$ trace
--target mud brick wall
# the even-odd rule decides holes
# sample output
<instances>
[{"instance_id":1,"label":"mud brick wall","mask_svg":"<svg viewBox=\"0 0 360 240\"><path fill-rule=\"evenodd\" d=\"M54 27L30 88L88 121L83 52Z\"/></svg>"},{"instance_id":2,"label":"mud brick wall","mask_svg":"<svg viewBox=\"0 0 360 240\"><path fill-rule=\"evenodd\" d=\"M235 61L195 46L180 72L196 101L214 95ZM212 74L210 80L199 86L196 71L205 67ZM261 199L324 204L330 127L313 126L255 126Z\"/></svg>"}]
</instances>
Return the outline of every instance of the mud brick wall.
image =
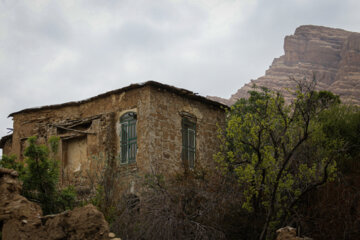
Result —
<instances>
[{"instance_id":1,"label":"mud brick wall","mask_svg":"<svg viewBox=\"0 0 360 240\"><path fill-rule=\"evenodd\" d=\"M196 150L195 169L208 168L214 168L213 155L218 149L217 124L224 124L225 111L219 107L199 100L194 95L187 97L177 91L150 85L145 86L121 92L117 92L77 103L52 106L13 114L14 128L12 140L7 141L4 148L4 153L17 155L20 160L24 160L23 152L26 146L26 139L32 136L37 136L39 143L46 144L50 136L57 136L61 139L57 158L61 163L61 183L65 186L73 183L79 191L87 192L95 188L98 183L104 184L107 198L115 199L124 194L137 192L141 187L139 181L145 173L159 173L168 176L185 171L182 159L182 118L189 115L196 123ZM128 111L137 112L137 148L136 162L131 164L120 164L120 117Z\"/></svg>"},{"instance_id":2,"label":"mud brick wall","mask_svg":"<svg viewBox=\"0 0 360 240\"><path fill-rule=\"evenodd\" d=\"M153 168L157 169L162 173L168 174L180 173L184 171L184 165L182 161L182 118L187 115L194 116L196 123L196 140L195 169L214 167L213 154L217 152L219 147L219 142L217 138L217 134L218 124L224 124L225 115L225 111L201 102L192 100L164 90L152 88L150 95L150 114L147 120L150 125L152 130L150 136L149 157L150 163Z\"/></svg>"},{"instance_id":3,"label":"mud brick wall","mask_svg":"<svg viewBox=\"0 0 360 240\"><path fill-rule=\"evenodd\" d=\"M146 116L140 113L146 113L147 106L149 103L149 88L140 88L118 94L114 94L77 105L46 109L16 114L13 116L14 128L11 145L11 149L7 147L5 154L14 154L24 161L23 152L26 146L26 139L32 136L37 136L39 143L46 144L50 136L59 136L61 140L60 142L58 158L62 164L62 181L65 185L69 184L73 184L84 187L89 184L88 177L95 178L91 180L98 180L103 178L103 169L108 160L110 164L115 164L116 171L120 164L116 160L119 152L120 140L117 133L120 115L129 110L138 112L138 129L146 129L142 124L146 124ZM139 153L137 157L137 163L142 166L144 151L143 147L139 147ZM139 134L138 141L138 146L147 146L141 142L146 140L146 131L142 130L143 134ZM79 162L66 162L68 157L79 160ZM73 127L71 126L78 124L78 126Z\"/></svg>"}]
</instances>

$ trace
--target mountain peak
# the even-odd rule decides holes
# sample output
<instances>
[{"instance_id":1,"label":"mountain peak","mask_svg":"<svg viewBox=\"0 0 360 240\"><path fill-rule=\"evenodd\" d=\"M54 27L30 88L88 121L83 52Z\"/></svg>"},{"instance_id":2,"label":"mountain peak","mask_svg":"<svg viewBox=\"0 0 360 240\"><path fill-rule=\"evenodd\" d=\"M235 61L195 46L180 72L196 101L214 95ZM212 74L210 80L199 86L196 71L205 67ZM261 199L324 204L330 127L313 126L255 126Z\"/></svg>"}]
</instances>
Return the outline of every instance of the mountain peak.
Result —
<instances>
[{"instance_id":1,"label":"mountain peak","mask_svg":"<svg viewBox=\"0 0 360 240\"><path fill-rule=\"evenodd\" d=\"M309 25L304 25L298 27L295 31L294 35L286 36L284 42L284 50L285 54L275 59L270 67L263 76L246 84L241 88L228 100L222 100L223 103L233 104L240 98L244 98L248 97L248 91L252 89L252 85L263 86L273 90L282 92L287 102L293 97L287 89L295 89L296 83L290 78L301 79L305 78L309 79L316 78L318 90L328 90L341 96L342 102L360 105L360 33L356 33L340 29L321 26Z\"/></svg>"}]
</instances>

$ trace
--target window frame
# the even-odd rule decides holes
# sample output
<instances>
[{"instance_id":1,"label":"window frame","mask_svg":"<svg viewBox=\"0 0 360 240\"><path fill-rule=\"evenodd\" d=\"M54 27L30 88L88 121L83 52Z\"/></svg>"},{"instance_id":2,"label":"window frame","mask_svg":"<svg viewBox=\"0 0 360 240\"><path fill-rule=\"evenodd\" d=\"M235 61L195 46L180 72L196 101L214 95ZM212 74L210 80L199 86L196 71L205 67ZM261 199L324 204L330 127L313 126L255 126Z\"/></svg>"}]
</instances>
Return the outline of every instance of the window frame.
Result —
<instances>
[{"instance_id":1,"label":"window frame","mask_svg":"<svg viewBox=\"0 0 360 240\"><path fill-rule=\"evenodd\" d=\"M122 165L136 163L137 147L137 116L136 112L125 112L120 118L120 157L120 164ZM126 152L124 155L124 150L126 150Z\"/></svg>"},{"instance_id":2,"label":"window frame","mask_svg":"<svg viewBox=\"0 0 360 240\"><path fill-rule=\"evenodd\" d=\"M182 119L182 159L186 167L186 168L193 169L195 168L196 158L196 122L191 119L184 117Z\"/></svg>"}]
</instances>

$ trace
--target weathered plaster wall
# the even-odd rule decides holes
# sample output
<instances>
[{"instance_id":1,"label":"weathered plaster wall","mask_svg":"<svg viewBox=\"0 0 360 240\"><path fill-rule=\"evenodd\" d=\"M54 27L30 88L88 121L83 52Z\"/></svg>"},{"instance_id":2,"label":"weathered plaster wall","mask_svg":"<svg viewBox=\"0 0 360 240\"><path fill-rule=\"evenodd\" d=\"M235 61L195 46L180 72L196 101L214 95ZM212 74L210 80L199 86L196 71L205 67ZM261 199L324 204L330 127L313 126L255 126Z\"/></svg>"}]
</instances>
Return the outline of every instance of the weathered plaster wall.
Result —
<instances>
[{"instance_id":1,"label":"weathered plaster wall","mask_svg":"<svg viewBox=\"0 0 360 240\"><path fill-rule=\"evenodd\" d=\"M182 152L182 113L188 113L196 117L196 152L195 169L214 168L213 154L218 151L219 143L217 136L218 124L225 124L225 111L213 106L189 99L179 95L160 88L148 87L149 96L146 103L142 103L147 107L141 110L138 114L138 122L143 121L137 125L138 141L138 149L136 163L123 165L117 165L112 169L115 169L111 188L114 192L121 193L137 193L141 187L142 176L146 173L159 173L168 176L184 172L184 167L181 156ZM125 112L120 112L117 117L118 118ZM119 148L120 139L117 139L118 146ZM119 133L115 135L119 138Z\"/></svg>"},{"instance_id":2,"label":"weathered plaster wall","mask_svg":"<svg viewBox=\"0 0 360 240\"><path fill-rule=\"evenodd\" d=\"M56 135L61 138L58 159L62 161L62 185L75 184L78 189L94 189L97 182L103 182L106 187L105 191L108 197L115 199L122 194L135 193L140 189L139 181L143 174L151 172L169 175L183 172L184 168L181 155L182 151L182 114L189 114L196 117L196 152L195 169L213 167L213 154L218 150L217 129L217 123L224 124L225 112L218 107L185 97L165 89L152 86L145 86L124 92L110 95L77 105L48 109L42 109L30 112L19 113L14 115L14 130L11 151L22 159L21 155L28 137L36 135L40 143L46 143L50 136ZM120 117L128 111L137 112L137 154L135 163L122 165L119 158L120 151L119 122Z\"/></svg>"},{"instance_id":3,"label":"weathered plaster wall","mask_svg":"<svg viewBox=\"0 0 360 240\"><path fill-rule=\"evenodd\" d=\"M219 144L217 137L217 123L224 124L225 116L225 111L219 109L203 103L185 98L173 93L168 92L161 89L152 88L150 96L151 103L150 106L150 114L148 120L149 127L151 128L150 139L149 154L148 154L151 166L166 175L183 172L184 170L181 154L182 152L182 126L181 122L183 113L187 113L196 117L196 154L195 169L214 167L213 154L217 152Z\"/></svg>"},{"instance_id":4,"label":"weathered plaster wall","mask_svg":"<svg viewBox=\"0 0 360 240\"><path fill-rule=\"evenodd\" d=\"M88 157L87 146L87 137L82 137L80 138L73 138L63 141L62 147L63 163L63 181L68 183L75 182L75 184L81 184L81 179L86 178L86 174L90 171L88 161L89 161Z\"/></svg>"},{"instance_id":5,"label":"weathered plaster wall","mask_svg":"<svg viewBox=\"0 0 360 240\"><path fill-rule=\"evenodd\" d=\"M112 159L109 163L114 171L120 171L125 169L120 165L118 157L119 151L119 138L116 130L118 126L120 116L125 112L129 110L133 110L137 112L138 116L137 120L138 129L143 131L138 137L138 143L139 147L136 166L132 166L136 169L145 163L144 156L146 145L141 143L146 139L147 129L146 114L149 102L149 87L144 87L119 94L115 94L76 106L66 106L61 108L40 110L26 113L21 113L14 115L14 129L12 141L11 152L15 154L23 161L22 152L25 148L26 138L37 135L39 143L46 143L50 136L56 135L61 138L59 150L58 159L62 161L62 184L75 184L83 188L94 180L98 181L104 178L104 168L107 160ZM86 178L93 178L91 181Z\"/></svg>"},{"instance_id":6,"label":"weathered plaster wall","mask_svg":"<svg viewBox=\"0 0 360 240\"><path fill-rule=\"evenodd\" d=\"M3 147L3 154L6 155L11 155L12 153L12 140L10 137L5 143Z\"/></svg>"}]
</instances>

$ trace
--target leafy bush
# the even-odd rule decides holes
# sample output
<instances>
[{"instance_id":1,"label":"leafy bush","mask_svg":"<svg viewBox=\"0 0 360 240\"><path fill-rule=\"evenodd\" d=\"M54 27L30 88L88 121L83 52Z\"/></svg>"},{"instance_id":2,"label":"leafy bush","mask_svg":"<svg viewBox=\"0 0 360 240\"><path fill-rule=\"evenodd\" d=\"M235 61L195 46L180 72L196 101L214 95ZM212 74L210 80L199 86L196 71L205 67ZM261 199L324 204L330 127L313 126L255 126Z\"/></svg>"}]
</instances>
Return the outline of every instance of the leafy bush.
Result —
<instances>
[{"instance_id":1,"label":"leafy bush","mask_svg":"<svg viewBox=\"0 0 360 240\"><path fill-rule=\"evenodd\" d=\"M101 211L103 214L106 220L109 224L111 227L111 225L114 221L118 212L117 213L116 208L113 204L113 202L110 203L105 200L105 193L104 188L103 186L99 184L96 189L96 191L95 196L90 199L90 203L97 207L99 211ZM87 202L83 203L86 204L87 204Z\"/></svg>"},{"instance_id":2,"label":"leafy bush","mask_svg":"<svg viewBox=\"0 0 360 240\"><path fill-rule=\"evenodd\" d=\"M12 169L16 170L19 174L19 176L23 176L25 173L25 168L23 163L21 162L17 162L16 160L16 156L14 155L8 156L3 154L2 159L0 159L0 167L5 168Z\"/></svg>"},{"instance_id":3,"label":"leafy bush","mask_svg":"<svg viewBox=\"0 0 360 240\"><path fill-rule=\"evenodd\" d=\"M77 195L74 186L71 185L67 187L63 189L62 189L57 199L57 205L62 207L57 207L60 208L62 210L66 210L73 209L76 205L76 197Z\"/></svg>"},{"instance_id":4,"label":"leafy bush","mask_svg":"<svg viewBox=\"0 0 360 240\"><path fill-rule=\"evenodd\" d=\"M322 123L322 127L324 132L328 138L338 139L344 142L345 146L346 153L342 158L338 159L338 165L341 172L345 174L359 172L360 162L360 108L353 106L340 105L336 107L323 112L320 116L320 120Z\"/></svg>"},{"instance_id":5,"label":"leafy bush","mask_svg":"<svg viewBox=\"0 0 360 240\"><path fill-rule=\"evenodd\" d=\"M39 203L43 210L44 214L50 214L57 213L61 211L73 208L75 205L76 193L74 187L70 186L64 189L59 189L59 163L55 158L57 151L59 138L55 137L51 137L49 143L51 151L49 151L48 147L44 145L38 145L36 137L30 137L28 140L28 146L25 150L24 154L25 158L25 166L22 162L17 162L15 156L7 157L9 156L3 156L0 162L0 166L13 169L19 172L19 177L23 182L22 194L30 200Z\"/></svg>"},{"instance_id":6,"label":"leafy bush","mask_svg":"<svg viewBox=\"0 0 360 240\"><path fill-rule=\"evenodd\" d=\"M49 152L48 148L44 145L36 145L36 137L32 137L28 139L29 146L26 148L24 153L26 165L26 172L23 178L23 195L32 201L39 202L43 210L44 214L48 214L57 212L57 206L53 203L57 202L57 186L59 178L59 163L54 159L49 159Z\"/></svg>"}]
</instances>

